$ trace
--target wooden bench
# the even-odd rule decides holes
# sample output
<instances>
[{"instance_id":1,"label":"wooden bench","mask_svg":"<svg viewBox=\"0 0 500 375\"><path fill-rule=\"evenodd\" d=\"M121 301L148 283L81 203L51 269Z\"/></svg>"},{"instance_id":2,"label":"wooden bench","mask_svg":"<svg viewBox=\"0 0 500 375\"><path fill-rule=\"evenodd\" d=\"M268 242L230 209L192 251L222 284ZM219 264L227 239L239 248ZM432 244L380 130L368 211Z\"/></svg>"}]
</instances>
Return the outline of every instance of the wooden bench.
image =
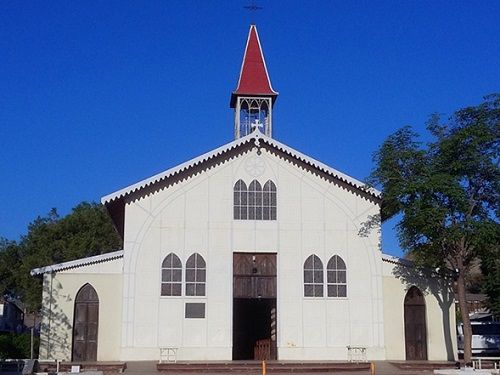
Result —
<instances>
[{"instance_id":1,"label":"wooden bench","mask_svg":"<svg viewBox=\"0 0 500 375\"><path fill-rule=\"evenodd\" d=\"M366 347L358 346L347 346L348 356L348 361L350 362L354 362L358 363L361 362L367 362L366 352L367 348Z\"/></svg>"},{"instance_id":2,"label":"wooden bench","mask_svg":"<svg viewBox=\"0 0 500 375\"><path fill-rule=\"evenodd\" d=\"M178 347L160 347L160 363L176 363L177 361L177 355Z\"/></svg>"},{"instance_id":3,"label":"wooden bench","mask_svg":"<svg viewBox=\"0 0 500 375\"><path fill-rule=\"evenodd\" d=\"M494 368L495 370L500 368L500 357L476 357L474 356L470 359L472 359L473 368L476 369L482 369L483 363L485 362L489 363L493 363Z\"/></svg>"}]
</instances>

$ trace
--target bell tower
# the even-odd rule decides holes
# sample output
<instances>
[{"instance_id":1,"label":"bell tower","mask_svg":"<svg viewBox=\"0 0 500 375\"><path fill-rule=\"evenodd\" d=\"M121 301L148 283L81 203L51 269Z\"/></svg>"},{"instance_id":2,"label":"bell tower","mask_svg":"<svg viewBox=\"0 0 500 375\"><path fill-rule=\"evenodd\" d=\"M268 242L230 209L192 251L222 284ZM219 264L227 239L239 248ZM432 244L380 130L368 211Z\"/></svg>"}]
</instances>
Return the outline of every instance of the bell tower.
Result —
<instances>
[{"instance_id":1,"label":"bell tower","mask_svg":"<svg viewBox=\"0 0 500 375\"><path fill-rule=\"evenodd\" d=\"M236 90L232 92L231 96L230 107L235 109L235 122L234 127L235 139L243 137L251 133L257 126L267 137L272 137L272 111L274 103L279 93L272 88L257 30L255 25L251 25L249 31L239 78Z\"/></svg>"}]
</instances>

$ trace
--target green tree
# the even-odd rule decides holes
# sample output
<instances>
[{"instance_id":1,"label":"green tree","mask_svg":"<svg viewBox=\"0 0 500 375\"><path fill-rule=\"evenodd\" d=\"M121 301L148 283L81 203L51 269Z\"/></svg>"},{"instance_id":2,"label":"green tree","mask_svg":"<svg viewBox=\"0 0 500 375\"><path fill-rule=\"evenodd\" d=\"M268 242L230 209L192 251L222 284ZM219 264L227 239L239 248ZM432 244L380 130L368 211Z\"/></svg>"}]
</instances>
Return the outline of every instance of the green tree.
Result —
<instances>
[{"instance_id":1,"label":"green tree","mask_svg":"<svg viewBox=\"0 0 500 375\"><path fill-rule=\"evenodd\" d=\"M42 290L41 279L30 276L30 271L34 268L90 256L121 249L121 240L115 229L104 207L100 204L83 202L73 208L71 213L61 218L55 209L51 210L47 216L35 219L28 227L28 231L18 243L6 241L0 242L1 256L0 276L2 280L1 286L4 292L19 297L31 311L36 311L41 307ZM6 282L2 281L6 277Z\"/></svg>"},{"instance_id":2,"label":"green tree","mask_svg":"<svg viewBox=\"0 0 500 375\"><path fill-rule=\"evenodd\" d=\"M500 236L497 232L497 246L492 247L491 251L484 252L486 253L481 255L481 269L483 274L482 287L483 292L487 294L487 305L490 311L495 317L500 318L500 240L499 242Z\"/></svg>"},{"instance_id":3,"label":"green tree","mask_svg":"<svg viewBox=\"0 0 500 375\"><path fill-rule=\"evenodd\" d=\"M465 281L472 262L479 257L489 255L498 242L500 178L499 162L500 134L500 94L487 96L482 104L458 110L444 124L438 115L432 115L427 125L432 140L425 144L418 141L418 135L409 127L402 128L386 139L374 156L375 167L369 179L370 183L380 188L383 194L381 216L382 222L399 214L401 218L396 227L400 244L405 251L410 254L416 265L436 269L445 274L452 275L456 281L456 289L464 325L464 360L469 363L471 356L471 329L466 300Z\"/></svg>"},{"instance_id":4,"label":"green tree","mask_svg":"<svg viewBox=\"0 0 500 375\"><path fill-rule=\"evenodd\" d=\"M16 288L16 274L15 270L19 269L21 262L18 250L18 245L15 241L11 241L0 237L0 295L13 295Z\"/></svg>"}]
</instances>

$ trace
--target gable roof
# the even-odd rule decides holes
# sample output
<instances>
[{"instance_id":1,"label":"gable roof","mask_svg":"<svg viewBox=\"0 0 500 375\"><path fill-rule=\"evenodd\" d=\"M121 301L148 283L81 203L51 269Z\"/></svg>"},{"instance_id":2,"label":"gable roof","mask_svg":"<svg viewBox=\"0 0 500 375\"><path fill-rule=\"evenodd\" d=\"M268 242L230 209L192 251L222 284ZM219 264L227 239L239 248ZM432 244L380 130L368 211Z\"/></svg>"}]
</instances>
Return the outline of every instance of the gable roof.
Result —
<instances>
[{"instance_id":1,"label":"gable roof","mask_svg":"<svg viewBox=\"0 0 500 375\"><path fill-rule=\"evenodd\" d=\"M123 257L124 251L120 250L99 255L78 259L61 263L38 268L32 269L30 273L33 276L40 275L46 273L51 273L68 269L76 268L93 264L100 263L117 259Z\"/></svg>"},{"instance_id":2,"label":"gable roof","mask_svg":"<svg viewBox=\"0 0 500 375\"><path fill-rule=\"evenodd\" d=\"M381 199L381 193L377 190L373 188L369 188L362 182L349 176L286 145L261 133L257 126L253 132L245 136L199 156L174 167L107 195L101 198L101 203L105 205L112 218L115 226L123 238L125 198L144 189L149 189L154 185L189 171L217 158L249 145L253 142L257 146L267 145L268 147L280 152L297 161L301 162L320 173L323 173L337 180L341 183L348 186L358 193L379 203Z\"/></svg>"},{"instance_id":3,"label":"gable roof","mask_svg":"<svg viewBox=\"0 0 500 375\"><path fill-rule=\"evenodd\" d=\"M273 90L270 80L257 30L255 25L251 25L250 27L241 68L238 82L236 90L231 94L231 107L234 107L235 103L235 99L237 95L261 95L277 97L278 93Z\"/></svg>"},{"instance_id":4,"label":"gable roof","mask_svg":"<svg viewBox=\"0 0 500 375\"><path fill-rule=\"evenodd\" d=\"M355 189L359 190L375 198L381 198L381 193L373 188L367 188L364 183L341 172L296 150L261 133L257 126L253 132L245 136L199 156L174 167L107 195L101 198L101 203L106 204L129 195L151 185L166 179L216 157L224 154L245 144L253 142L258 146L263 143L281 151L295 159L299 160L314 168L331 176L349 185Z\"/></svg>"}]
</instances>

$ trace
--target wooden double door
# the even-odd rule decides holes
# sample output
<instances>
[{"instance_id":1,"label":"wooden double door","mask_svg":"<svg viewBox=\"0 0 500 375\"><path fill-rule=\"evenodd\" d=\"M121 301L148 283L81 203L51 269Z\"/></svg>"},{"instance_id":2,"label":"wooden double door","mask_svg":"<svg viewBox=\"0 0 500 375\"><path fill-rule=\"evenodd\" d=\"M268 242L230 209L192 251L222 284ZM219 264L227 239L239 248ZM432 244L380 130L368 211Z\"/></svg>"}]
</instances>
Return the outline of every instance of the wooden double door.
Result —
<instances>
[{"instance_id":1,"label":"wooden double door","mask_svg":"<svg viewBox=\"0 0 500 375\"><path fill-rule=\"evenodd\" d=\"M276 253L234 253L233 258L233 360L268 360L277 358L276 337L277 320L276 301L277 290L276 273Z\"/></svg>"},{"instance_id":2,"label":"wooden double door","mask_svg":"<svg viewBox=\"0 0 500 375\"><path fill-rule=\"evenodd\" d=\"M99 310L99 301L98 296L95 290L90 284L85 284L77 294L75 301L73 333L72 361L97 361L98 330Z\"/></svg>"}]
</instances>

